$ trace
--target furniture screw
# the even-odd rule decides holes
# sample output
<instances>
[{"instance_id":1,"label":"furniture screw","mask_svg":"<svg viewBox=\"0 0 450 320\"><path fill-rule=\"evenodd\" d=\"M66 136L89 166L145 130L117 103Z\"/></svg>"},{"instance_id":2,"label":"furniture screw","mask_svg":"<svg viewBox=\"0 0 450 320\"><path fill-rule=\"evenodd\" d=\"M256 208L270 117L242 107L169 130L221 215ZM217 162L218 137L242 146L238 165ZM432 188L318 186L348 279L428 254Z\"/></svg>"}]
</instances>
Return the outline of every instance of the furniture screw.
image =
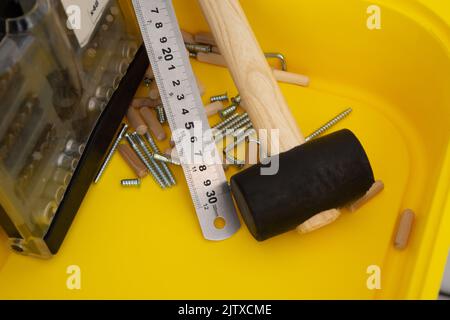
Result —
<instances>
[{"instance_id":1,"label":"furniture screw","mask_svg":"<svg viewBox=\"0 0 450 320\"><path fill-rule=\"evenodd\" d=\"M156 108L157 118L158 116L158 121L162 124L163 124L167 122L167 119L163 105L158 105Z\"/></svg>"},{"instance_id":2,"label":"furniture screw","mask_svg":"<svg viewBox=\"0 0 450 320\"><path fill-rule=\"evenodd\" d=\"M228 118L237 111L237 105L235 104L231 104L230 106L218 112L219 115L221 119L225 119Z\"/></svg>"},{"instance_id":3,"label":"furniture screw","mask_svg":"<svg viewBox=\"0 0 450 320\"><path fill-rule=\"evenodd\" d=\"M141 179L137 178L138 179L125 179L121 180L121 185L124 187L130 187L134 186L135 187L139 187L141 184Z\"/></svg>"},{"instance_id":4,"label":"furniture screw","mask_svg":"<svg viewBox=\"0 0 450 320\"><path fill-rule=\"evenodd\" d=\"M352 108L348 108L335 117L308 136L305 139L306 142L318 137L341 121L345 118L352 112Z\"/></svg>"},{"instance_id":5,"label":"furniture screw","mask_svg":"<svg viewBox=\"0 0 450 320\"><path fill-rule=\"evenodd\" d=\"M146 158L138 146L129 133L125 133L125 137L131 147L139 158L144 164L147 168L154 179L161 188L165 190L166 186L162 179L160 178L155 170L148 160Z\"/></svg>"},{"instance_id":6,"label":"furniture screw","mask_svg":"<svg viewBox=\"0 0 450 320\"><path fill-rule=\"evenodd\" d=\"M168 178L165 173L161 168L158 163L154 160L152 152L147 145L142 137L135 132L131 135L135 142L139 144L145 155L155 169L158 175L162 180L166 187L168 187L173 186L171 182Z\"/></svg>"},{"instance_id":7,"label":"furniture screw","mask_svg":"<svg viewBox=\"0 0 450 320\"><path fill-rule=\"evenodd\" d=\"M158 160L156 156L160 154L160 150L157 145L150 133L146 132L145 137L153 152L153 157L157 160ZM170 181L171 185L176 185L176 181L173 175L173 174L168 167L164 162L168 162L169 161L164 161L161 164L163 170ZM170 163L176 164L177 163L171 162Z\"/></svg>"},{"instance_id":8,"label":"furniture screw","mask_svg":"<svg viewBox=\"0 0 450 320\"><path fill-rule=\"evenodd\" d=\"M218 101L227 101L229 100L228 93L224 93L224 94L212 96L210 99L211 104L212 103Z\"/></svg>"},{"instance_id":9,"label":"furniture screw","mask_svg":"<svg viewBox=\"0 0 450 320\"><path fill-rule=\"evenodd\" d=\"M110 161L119 144L128 128L128 124L123 124L118 136L117 137L112 146L99 171L94 181L95 185L99 181Z\"/></svg>"}]
</instances>

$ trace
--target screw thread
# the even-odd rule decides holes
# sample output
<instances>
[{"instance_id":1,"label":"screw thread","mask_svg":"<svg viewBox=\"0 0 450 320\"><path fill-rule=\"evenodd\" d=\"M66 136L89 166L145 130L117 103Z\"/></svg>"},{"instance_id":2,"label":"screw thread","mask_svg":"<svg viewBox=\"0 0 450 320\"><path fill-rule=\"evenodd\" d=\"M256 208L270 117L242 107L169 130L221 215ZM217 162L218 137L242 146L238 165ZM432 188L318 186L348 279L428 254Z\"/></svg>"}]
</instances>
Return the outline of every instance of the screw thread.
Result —
<instances>
[{"instance_id":1,"label":"screw thread","mask_svg":"<svg viewBox=\"0 0 450 320\"><path fill-rule=\"evenodd\" d=\"M189 43L185 43L186 49L191 52L195 53L202 52L207 53L211 53L212 51L212 46L210 45L195 44Z\"/></svg>"},{"instance_id":2,"label":"screw thread","mask_svg":"<svg viewBox=\"0 0 450 320\"><path fill-rule=\"evenodd\" d=\"M154 155L156 154L160 154L160 150L157 145L150 133L147 132L145 135L146 138L148 143L153 151ZM171 184L172 185L176 185L176 181L174 175L166 164L167 163L162 162L161 165L162 168L169 180Z\"/></svg>"},{"instance_id":3,"label":"screw thread","mask_svg":"<svg viewBox=\"0 0 450 320\"><path fill-rule=\"evenodd\" d=\"M241 144L249 137L254 133L256 133L256 132L255 128L254 130L252 124L248 126L236 136L236 141L227 146L226 147L223 151L225 155L226 160L235 166L236 166L240 169L244 167L245 165L245 161L237 159L236 157L230 154L230 152L234 150L234 148L240 145Z\"/></svg>"},{"instance_id":4,"label":"screw thread","mask_svg":"<svg viewBox=\"0 0 450 320\"><path fill-rule=\"evenodd\" d=\"M234 114L234 115L225 120L220 122L211 128L214 130L220 130L229 124L240 116L239 114Z\"/></svg>"},{"instance_id":5,"label":"screw thread","mask_svg":"<svg viewBox=\"0 0 450 320\"><path fill-rule=\"evenodd\" d=\"M252 129L253 129L253 124L252 124L249 119L248 123L237 129L233 134L236 139L246 134L247 130Z\"/></svg>"},{"instance_id":6,"label":"screw thread","mask_svg":"<svg viewBox=\"0 0 450 320\"><path fill-rule=\"evenodd\" d=\"M164 108L162 105L159 105L156 109L158 120L161 123L159 124L163 124L166 123L167 119Z\"/></svg>"},{"instance_id":7,"label":"screw thread","mask_svg":"<svg viewBox=\"0 0 450 320\"><path fill-rule=\"evenodd\" d=\"M221 119L225 119L229 117L236 112L237 108L237 105L235 104L233 104L228 107L220 111L219 110L219 115Z\"/></svg>"},{"instance_id":8,"label":"screw thread","mask_svg":"<svg viewBox=\"0 0 450 320\"><path fill-rule=\"evenodd\" d=\"M140 186L141 184L141 180L139 179L124 179L122 180L121 181L121 185L125 187L136 186Z\"/></svg>"},{"instance_id":9,"label":"screw thread","mask_svg":"<svg viewBox=\"0 0 450 320\"><path fill-rule=\"evenodd\" d=\"M123 124L118 136L117 137L115 141L103 163L94 181L95 185L99 181L110 161L117 148L125 133L128 128L128 124Z\"/></svg>"},{"instance_id":10,"label":"screw thread","mask_svg":"<svg viewBox=\"0 0 450 320\"><path fill-rule=\"evenodd\" d=\"M247 130L247 129L240 134L233 143L229 144L224 150L224 153L228 153L233 150L236 146L238 146L246 140L248 136L250 136L257 131L254 130L256 129L251 128L247 128L250 130Z\"/></svg>"},{"instance_id":11,"label":"screw thread","mask_svg":"<svg viewBox=\"0 0 450 320\"><path fill-rule=\"evenodd\" d=\"M150 150L141 136L136 133L133 133L132 136L139 144L150 162L155 169L158 175L162 180L166 187L170 187L172 185L168 178L161 168L159 164L154 160L151 150Z\"/></svg>"},{"instance_id":12,"label":"screw thread","mask_svg":"<svg viewBox=\"0 0 450 320\"><path fill-rule=\"evenodd\" d=\"M222 128L219 132L215 134L214 139L218 140L224 137L228 130L229 131L233 131L240 128L250 122L250 120L247 113L243 113L245 114L240 115L228 124Z\"/></svg>"},{"instance_id":13,"label":"screw thread","mask_svg":"<svg viewBox=\"0 0 450 320\"><path fill-rule=\"evenodd\" d=\"M321 135L325 132L327 131L345 118L352 112L352 108L349 108L344 111L322 126L311 134L305 138L305 141L309 141Z\"/></svg>"},{"instance_id":14,"label":"screw thread","mask_svg":"<svg viewBox=\"0 0 450 320\"><path fill-rule=\"evenodd\" d=\"M250 121L249 117L247 113L244 113L238 117L233 121L224 127L223 130L234 130L241 127Z\"/></svg>"},{"instance_id":15,"label":"screw thread","mask_svg":"<svg viewBox=\"0 0 450 320\"><path fill-rule=\"evenodd\" d=\"M133 140L131 136L127 133L126 132L125 137L136 154L139 158L144 164L147 168L154 179L161 188L165 189L166 187L165 183L163 181L158 175L154 168L146 158L135 142Z\"/></svg>"},{"instance_id":16,"label":"screw thread","mask_svg":"<svg viewBox=\"0 0 450 320\"><path fill-rule=\"evenodd\" d=\"M210 101L211 103L219 101L227 101L229 100L228 93L224 93L224 94L212 96L210 99Z\"/></svg>"},{"instance_id":17,"label":"screw thread","mask_svg":"<svg viewBox=\"0 0 450 320\"><path fill-rule=\"evenodd\" d=\"M228 128L226 128L226 130L235 131L240 129L246 126L247 125L251 125L251 120L247 117L236 123L235 125ZM241 132L237 132L237 135L241 134L239 133Z\"/></svg>"}]
</instances>

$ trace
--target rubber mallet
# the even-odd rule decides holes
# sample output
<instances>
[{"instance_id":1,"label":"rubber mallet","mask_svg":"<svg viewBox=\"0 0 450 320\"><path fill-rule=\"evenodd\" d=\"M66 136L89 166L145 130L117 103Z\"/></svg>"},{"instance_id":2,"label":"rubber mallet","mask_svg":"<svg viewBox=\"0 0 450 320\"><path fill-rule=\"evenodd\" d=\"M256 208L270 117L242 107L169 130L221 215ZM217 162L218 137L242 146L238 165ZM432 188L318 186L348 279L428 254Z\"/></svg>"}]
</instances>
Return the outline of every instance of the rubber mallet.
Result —
<instances>
[{"instance_id":1,"label":"rubber mallet","mask_svg":"<svg viewBox=\"0 0 450 320\"><path fill-rule=\"evenodd\" d=\"M272 129L278 130L279 138L279 169L276 175L261 175L262 164L255 165L231 177L231 190L245 222L255 238L261 241L293 229L307 221L316 220L311 229L334 220L333 216L340 215L337 209L361 197L367 192L374 182L373 172L364 149L354 134L348 130L343 130L306 143L296 123L278 86L271 69L252 31L238 0L199 0L200 5L241 96L246 105L246 109L256 129L266 129L268 137L267 141L271 141Z\"/></svg>"}]
</instances>

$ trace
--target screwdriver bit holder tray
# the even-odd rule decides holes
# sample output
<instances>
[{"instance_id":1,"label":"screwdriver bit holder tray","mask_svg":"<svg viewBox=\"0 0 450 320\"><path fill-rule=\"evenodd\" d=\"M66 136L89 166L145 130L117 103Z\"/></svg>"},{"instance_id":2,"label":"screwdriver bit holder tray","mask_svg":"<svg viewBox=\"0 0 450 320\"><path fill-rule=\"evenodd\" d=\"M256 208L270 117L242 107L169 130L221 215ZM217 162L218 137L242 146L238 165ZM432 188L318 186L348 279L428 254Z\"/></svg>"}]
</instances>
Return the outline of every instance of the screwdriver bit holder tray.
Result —
<instances>
[{"instance_id":1,"label":"screwdriver bit holder tray","mask_svg":"<svg viewBox=\"0 0 450 320\"><path fill-rule=\"evenodd\" d=\"M11 248L18 253L46 258L50 257L57 252L108 147L145 72L148 61L144 51L139 48L141 41L140 36L129 29L118 0L89 1L11 0L0 4L0 223L8 236ZM83 30L83 42L73 28L68 27L71 16L67 4L78 3L81 14L87 8L91 17L89 26L92 30Z\"/></svg>"}]
</instances>

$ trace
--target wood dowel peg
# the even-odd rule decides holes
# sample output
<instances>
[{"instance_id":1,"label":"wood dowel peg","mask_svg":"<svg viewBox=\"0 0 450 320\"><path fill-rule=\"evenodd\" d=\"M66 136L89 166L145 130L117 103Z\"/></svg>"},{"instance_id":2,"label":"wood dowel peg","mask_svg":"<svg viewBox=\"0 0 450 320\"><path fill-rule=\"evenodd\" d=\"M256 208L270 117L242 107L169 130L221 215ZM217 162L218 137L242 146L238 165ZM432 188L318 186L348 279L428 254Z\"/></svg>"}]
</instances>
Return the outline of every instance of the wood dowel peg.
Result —
<instances>
[{"instance_id":1,"label":"wood dowel peg","mask_svg":"<svg viewBox=\"0 0 450 320\"><path fill-rule=\"evenodd\" d=\"M152 133L156 138L158 141L162 141L166 139L166 134L161 124L158 120L154 111L149 108L145 107L144 107L139 110L141 115L148 127Z\"/></svg>"},{"instance_id":2,"label":"wood dowel peg","mask_svg":"<svg viewBox=\"0 0 450 320\"><path fill-rule=\"evenodd\" d=\"M134 128L137 133L141 135L145 134L148 130L148 128L146 124L140 114L138 109L134 108L129 108L127 114L127 118L130 125Z\"/></svg>"},{"instance_id":3,"label":"wood dowel peg","mask_svg":"<svg viewBox=\"0 0 450 320\"><path fill-rule=\"evenodd\" d=\"M357 210L377 195L384 189L384 183L380 180L378 180L374 182L374 183L364 196L347 206L347 207L350 212L354 212Z\"/></svg>"},{"instance_id":4,"label":"wood dowel peg","mask_svg":"<svg viewBox=\"0 0 450 320\"><path fill-rule=\"evenodd\" d=\"M205 106L207 117L212 116L216 114L220 111L224 109L224 105L222 101L216 101Z\"/></svg>"},{"instance_id":5,"label":"wood dowel peg","mask_svg":"<svg viewBox=\"0 0 450 320\"><path fill-rule=\"evenodd\" d=\"M214 53L203 53L201 52L197 54L197 60L201 62L210 64L222 67L227 67L224 57L222 55Z\"/></svg>"},{"instance_id":6,"label":"wood dowel peg","mask_svg":"<svg viewBox=\"0 0 450 320\"><path fill-rule=\"evenodd\" d=\"M305 86L303 87L309 86L310 82L310 80L307 76L290 72L275 69L273 70L274 74L274 75L278 82L280 82L297 85L300 86Z\"/></svg>"},{"instance_id":7,"label":"wood dowel peg","mask_svg":"<svg viewBox=\"0 0 450 320\"><path fill-rule=\"evenodd\" d=\"M340 210L336 209L329 209L331 210L324 211L314 216L300 225L296 228L297 232L304 234L316 230L333 222L338 219L338 218L341 214Z\"/></svg>"},{"instance_id":8,"label":"wood dowel peg","mask_svg":"<svg viewBox=\"0 0 450 320\"><path fill-rule=\"evenodd\" d=\"M411 233L415 218L415 212L410 209L405 209L400 215L394 241L394 247L398 250L403 250L407 247Z\"/></svg>"},{"instance_id":9,"label":"wood dowel peg","mask_svg":"<svg viewBox=\"0 0 450 320\"><path fill-rule=\"evenodd\" d=\"M158 89L156 81L154 81L150 84L149 89L149 98L153 100L157 100L161 98L160 97L159 89Z\"/></svg>"},{"instance_id":10,"label":"wood dowel peg","mask_svg":"<svg viewBox=\"0 0 450 320\"><path fill-rule=\"evenodd\" d=\"M139 158L128 144L122 144L118 146L118 149L119 153L128 165L135 173L139 178L143 178L148 175L148 170Z\"/></svg>"},{"instance_id":11,"label":"wood dowel peg","mask_svg":"<svg viewBox=\"0 0 450 320\"><path fill-rule=\"evenodd\" d=\"M140 108L145 107L149 107L153 108L161 104L161 103L160 99L156 100L153 100L149 98L134 98L130 106L131 107L139 109Z\"/></svg>"}]
</instances>

